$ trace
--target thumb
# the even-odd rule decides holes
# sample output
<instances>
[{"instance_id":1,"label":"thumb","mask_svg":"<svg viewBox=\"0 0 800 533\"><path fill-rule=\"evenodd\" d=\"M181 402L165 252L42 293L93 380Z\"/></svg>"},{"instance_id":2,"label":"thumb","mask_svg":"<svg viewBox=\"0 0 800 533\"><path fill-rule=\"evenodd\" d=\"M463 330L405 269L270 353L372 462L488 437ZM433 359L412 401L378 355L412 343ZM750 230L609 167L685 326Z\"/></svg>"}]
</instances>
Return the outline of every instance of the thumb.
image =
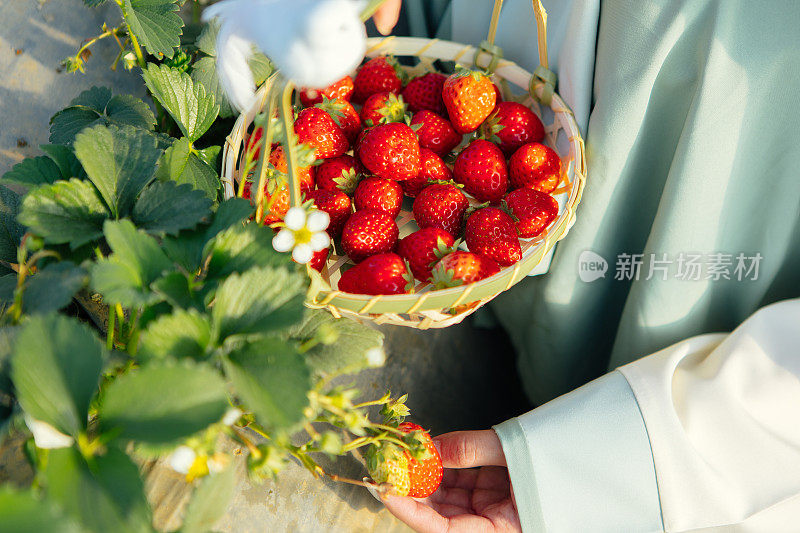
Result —
<instances>
[{"instance_id":1,"label":"thumb","mask_svg":"<svg viewBox=\"0 0 800 533\"><path fill-rule=\"evenodd\" d=\"M381 34L388 35L397 23L399 18L401 7L401 0L386 0L376 12L373 16L376 27Z\"/></svg>"},{"instance_id":2,"label":"thumb","mask_svg":"<svg viewBox=\"0 0 800 533\"><path fill-rule=\"evenodd\" d=\"M476 431L460 431L448 433L435 437L433 441L439 451L444 468L469 468L481 466L506 466L506 461L500 441L495 432L491 429Z\"/></svg>"}]
</instances>

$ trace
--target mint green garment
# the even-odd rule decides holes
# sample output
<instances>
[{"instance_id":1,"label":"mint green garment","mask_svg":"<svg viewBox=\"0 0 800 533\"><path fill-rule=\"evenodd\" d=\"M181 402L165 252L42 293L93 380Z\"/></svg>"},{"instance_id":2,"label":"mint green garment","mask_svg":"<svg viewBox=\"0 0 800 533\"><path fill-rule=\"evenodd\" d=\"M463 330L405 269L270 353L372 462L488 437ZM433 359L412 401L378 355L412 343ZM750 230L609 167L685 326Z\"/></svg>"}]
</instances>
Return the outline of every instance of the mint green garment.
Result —
<instances>
[{"instance_id":1,"label":"mint green garment","mask_svg":"<svg viewBox=\"0 0 800 533\"><path fill-rule=\"evenodd\" d=\"M712 331L729 331L758 308L776 300L800 295L800 151L797 132L800 116L800 2L793 0L544 0L551 30L548 37L552 67L559 75L559 90L586 128L588 179L575 226L558 246L549 274L524 281L492 302L491 308L509 333L518 352L520 373L530 398L538 405L614 368L690 336ZM453 0L452 5L406 0L424 14L429 33L475 44L486 38L491 0ZM530 0L507 0L502 12L497 41L509 57L532 71L537 64L536 37ZM656 267L648 280L649 261L645 260L638 280L614 280L619 254L667 254L666 273ZM714 280L713 265L733 275L738 254L761 255L757 280ZM581 281L578 270L579 255L590 249L609 263L605 277L592 282ZM703 254L704 269L698 282L675 279L680 254ZM435 7L444 27L434 28L430 22Z\"/></svg>"}]
</instances>

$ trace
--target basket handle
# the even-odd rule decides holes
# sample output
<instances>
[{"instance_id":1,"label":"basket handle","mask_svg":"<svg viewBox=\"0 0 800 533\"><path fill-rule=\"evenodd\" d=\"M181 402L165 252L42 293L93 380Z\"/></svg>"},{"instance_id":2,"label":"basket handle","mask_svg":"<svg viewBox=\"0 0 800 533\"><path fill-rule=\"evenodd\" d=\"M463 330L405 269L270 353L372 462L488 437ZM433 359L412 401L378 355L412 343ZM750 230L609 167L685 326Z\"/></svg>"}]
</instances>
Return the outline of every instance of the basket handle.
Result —
<instances>
[{"instance_id":1,"label":"basket handle","mask_svg":"<svg viewBox=\"0 0 800 533\"><path fill-rule=\"evenodd\" d=\"M550 71L547 50L547 14L540 0L532 0L532 4L537 26L538 47L539 59L540 64L534 72L529 87L530 96L538 99L548 106L551 102L557 79L554 73ZM486 43L486 50L500 50L494 44L498 26L500 13L504 0L495 0ZM541 88L541 94L536 95L539 88Z\"/></svg>"}]
</instances>

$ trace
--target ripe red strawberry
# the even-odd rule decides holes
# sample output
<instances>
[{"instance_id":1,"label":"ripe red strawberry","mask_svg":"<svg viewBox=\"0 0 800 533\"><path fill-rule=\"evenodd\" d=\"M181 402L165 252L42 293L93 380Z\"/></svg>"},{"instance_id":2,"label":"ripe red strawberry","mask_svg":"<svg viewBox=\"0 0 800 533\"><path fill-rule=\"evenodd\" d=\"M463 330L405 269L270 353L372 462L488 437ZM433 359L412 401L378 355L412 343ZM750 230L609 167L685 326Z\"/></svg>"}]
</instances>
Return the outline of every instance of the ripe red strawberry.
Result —
<instances>
[{"instance_id":1,"label":"ripe red strawberry","mask_svg":"<svg viewBox=\"0 0 800 533\"><path fill-rule=\"evenodd\" d=\"M340 156L347 152L350 146L346 136L342 130L328 113L317 107L302 109L295 121L294 128L300 143L308 144L313 147L317 158L322 159Z\"/></svg>"},{"instance_id":2,"label":"ripe red strawberry","mask_svg":"<svg viewBox=\"0 0 800 533\"><path fill-rule=\"evenodd\" d=\"M350 101L354 90L354 82L350 76L345 76L344 78L323 89L305 88L301 89L299 94L301 102L304 107L310 107L323 101L323 97L332 100L338 99Z\"/></svg>"},{"instance_id":3,"label":"ripe red strawberry","mask_svg":"<svg viewBox=\"0 0 800 533\"><path fill-rule=\"evenodd\" d=\"M384 253L370 256L360 263L352 267L343 273L338 284L338 289L349 293L374 295L381 294L398 294L409 293L413 291L413 280L405 262L401 257L393 253Z\"/></svg>"},{"instance_id":4,"label":"ripe red strawberry","mask_svg":"<svg viewBox=\"0 0 800 533\"><path fill-rule=\"evenodd\" d=\"M549 193L556 189L561 180L561 161L557 153L549 147L536 141L520 147L512 156L509 161L509 174L512 188L528 187L542 192Z\"/></svg>"},{"instance_id":5,"label":"ripe red strawberry","mask_svg":"<svg viewBox=\"0 0 800 533\"><path fill-rule=\"evenodd\" d=\"M497 97L494 85L488 77L477 71L462 70L448 77L443 88L443 99L447 109L451 123L458 133L465 134L476 130L494 109Z\"/></svg>"},{"instance_id":6,"label":"ripe red strawberry","mask_svg":"<svg viewBox=\"0 0 800 533\"><path fill-rule=\"evenodd\" d=\"M370 210L361 210L352 214L345 224L342 234L342 247L346 254L356 263L360 262L370 256L392 251L397 241L399 232L398 227L393 217L384 211Z\"/></svg>"},{"instance_id":7,"label":"ripe red strawberry","mask_svg":"<svg viewBox=\"0 0 800 533\"><path fill-rule=\"evenodd\" d=\"M439 181L448 181L452 180L452 172L438 155L430 150L421 147L420 154L420 171L417 177L406 181L400 182L404 192L408 196L414 198L427 186L432 182Z\"/></svg>"},{"instance_id":8,"label":"ripe red strawberry","mask_svg":"<svg viewBox=\"0 0 800 533\"><path fill-rule=\"evenodd\" d=\"M464 215L469 206L469 202L463 192L455 185L448 183L437 183L425 187L418 195L414 201L412 209L416 221L420 228L433 227L442 229L455 237L460 233Z\"/></svg>"},{"instance_id":9,"label":"ripe red strawberry","mask_svg":"<svg viewBox=\"0 0 800 533\"><path fill-rule=\"evenodd\" d=\"M390 483L394 488L395 494L417 498L425 498L433 494L439 487L443 474L443 465L438 451L433 443L429 433L416 424L406 422L399 425L398 429L406 433L416 432L416 436L424 448L422 455L417 457L393 444L384 444L381 448L371 447L367 454L367 462L370 474L376 483Z\"/></svg>"},{"instance_id":10,"label":"ripe red strawberry","mask_svg":"<svg viewBox=\"0 0 800 533\"><path fill-rule=\"evenodd\" d=\"M357 187L353 199L356 210L377 210L387 212L392 218L396 218L400 211L402 205L403 195L403 190L398 182L384 178L376 177L368 177L361 181Z\"/></svg>"},{"instance_id":11,"label":"ripe red strawberry","mask_svg":"<svg viewBox=\"0 0 800 533\"><path fill-rule=\"evenodd\" d=\"M402 94L411 112L417 112L423 110L430 110L440 115L444 114L446 110L442 96L443 87L447 77L442 74L434 72L430 72L412 79L402 92Z\"/></svg>"},{"instance_id":12,"label":"ripe red strawberry","mask_svg":"<svg viewBox=\"0 0 800 533\"><path fill-rule=\"evenodd\" d=\"M508 188L508 171L505 158L499 147L488 141L479 139L471 142L458 156L454 164L453 175L456 182L464 185L464 190L482 202L498 202L503 196Z\"/></svg>"},{"instance_id":13,"label":"ripe red strawberry","mask_svg":"<svg viewBox=\"0 0 800 533\"><path fill-rule=\"evenodd\" d=\"M348 100L330 100L325 98L322 103L316 104L317 107L326 111L340 128L347 138L349 144L353 143L360 133L362 124L359 114Z\"/></svg>"},{"instance_id":14,"label":"ripe red strawberry","mask_svg":"<svg viewBox=\"0 0 800 533\"><path fill-rule=\"evenodd\" d=\"M308 192L304 199L313 201L317 208L328 213L330 217L330 222L327 231L332 238L336 237L341 233L344 226L351 215L351 200L345 193L338 189L332 190L319 189Z\"/></svg>"},{"instance_id":15,"label":"ripe red strawberry","mask_svg":"<svg viewBox=\"0 0 800 533\"><path fill-rule=\"evenodd\" d=\"M544 127L541 121L527 106L514 102L500 102L481 128L483 137L496 143L507 157L511 155L520 147L527 143L541 141L545 134Z\"/></svg>"},{"instance_id":16,"label":"ripe red strawberry","mask_svg":"<svg viewBox=\"0 0 800 533\"><path fill-rule=\"evenodd\" d=\"M408 125L401 123L389 123L378 125L369 129L368 133L357 143L357 155L366 168L378 176L399 181L414 178L419 174L420 147L416 136Z\"/></svg>"},{"instance_id":17,"label":"ripe red strawberry","mask_svg":"<svg viewBox=\"0 0 800 533\"><path fill-rule=\"evenodd\" d=\"M465 241L470 251L484 254L492 259L502 266L509 266L519 261L522 256L521 247L514 222L510 215L500 209L492 207L486 207L474 211L467 219L465 230Z\"/></svg>"},{"instance_id":18,"label":"ripe red strawberry","mask_svg":"<svg viewBox=\"0 0 800 533\"><path fill-rule=\"evenodd\" d=\"M462 135L458 134L449 122L444 118L431 111L424 110L415 113L410 123L418 137L420 146L424 148L427 148L440 155L448 153L461 143L462 139Z\"/></svg>"},{"instance_id":19,"label":"ripe red strawberry","mask_svg":"<svg viewBox=\"0 0 800 533\"><path fill-rule=\"evenodd\" d=\"M403 84L402 77L404 74L401 68L394 58L390 56L379 56L369 61L360 67L356 75L354 82L354 89L353 100L358 103L363 103L373 94L386 91L394 93L399 93Z\"/></svg>"},{"instance_id":20,"label":"ripe red strawberry","mask_svg":"<svg viewBox=\"0 0 800 533\"><path fill-rule=\"evenodd\" d=\"M456 251L443 257L432 269L432 277L435 288L440 289L464 285L479 281L495 274L501 270L499 265L492 259L482 254L473 252Z\"/></svg>"},{"instance_id":21,"label":"ripe red strawberry","mask_svg":"<svg viewBox=\"0 0 800 533\"><path fill-rule=\"evenodd\" d=\"M421 281L428 281L431 276L431 267L446 254L452 252L455 242L451 234L439 228L433 227L427 227L419 230L406 236L398 242L397 253L408 262L415 278Z\"/></svg>"},{"instance_id":22,"label":"ripe red strawberry","mask_svg":"<svg viewBox=\"0 0 800 533\"><path fill-rule=\"evenodd\" d=\"M333 190L340 190L349 195L353 194L358 183L359 175L357 171L355 158L349 155L344 155L339 157L327 159L315 168L315 176L318 189Z\"/></svg>"},{"instance_id":23,"label":"ripe red strawberry","mask_svg":"<svg viewBox=\"0 0 800 533\"><path fill-rule=\"evenodd\" d=\"M409 471L410 485L408 496L415 498L425 498L433 494L440 485L443 474L443 467L441 458L428 432L418 425L408 422L404 422L397 427L405 433L418 432L418 437L427 449L427 457L419 460L409 455Z\"/></svg>"},{"instance_id":24,"label":"ripe red strawberry","mask_svg":"<svg viewBox=\"0 0 800 533\"><path fill-rule=\"evenodd\" d=\"M330 248L327 248L314 253L311 260L308 265L319 272L321 272L326 263L330 253Z\"/></svg>"},{"instance_id":25,"label":"ripe red strawberry","mask_svg":"<svg viewBox=\"0 0 800 533\"><path fill-rule=\"evenodd\" d=\"M365 126L370 127L379 124L383 124L391 122L401 122L405 116L406 110L406 105L402 97L390 92L382 92L371 95L366 101L362 107L360 117Z\"/></svg>"},{"instance_id":26,"label":"ripe red strawberry","mask_svg":"<svg viewBox=\"0 0 800 533\"><path fill-rule=\"evenodd\" d=\"M538 235L557 217L559 208L558 202L549 194L524 187L515 190L508 194L504 200L506 206L514 218L518 234L525 238L531 238Z\"/></svg>"},{"instance_id":27,"label":"ripe red strawberry","mask_svg":"<svg viewBox=\"0 0 800 533\"><path fill-rule=\"evenodd\" d=\"M311 165L299 167L297 173L300 180L301 192L307 192L314 189L315 185L315 168ZM282 146L277 146L270 154L269 163L277 170L285 175L288 174L288 166L283 148ZM300 164L306 163L314 160L312 151L308 148L304 148L299 146Z\"/></svg>"},{"instance_id":28,"label":"ripe red strawberry","mask_svg":"<svg viewBox=\"0 0 800 533\"><path fill-rule=\"evenodd\" d=\"M270 225L282 221L287 213L290 206L290 194L285 175L275 175L268 178L264 188L263 204L264 206L264 225ZM255 202L256 198L251 198L253 185L253 181L248 179L245 183L242 196Z\"/></svg>"}]
</instances>

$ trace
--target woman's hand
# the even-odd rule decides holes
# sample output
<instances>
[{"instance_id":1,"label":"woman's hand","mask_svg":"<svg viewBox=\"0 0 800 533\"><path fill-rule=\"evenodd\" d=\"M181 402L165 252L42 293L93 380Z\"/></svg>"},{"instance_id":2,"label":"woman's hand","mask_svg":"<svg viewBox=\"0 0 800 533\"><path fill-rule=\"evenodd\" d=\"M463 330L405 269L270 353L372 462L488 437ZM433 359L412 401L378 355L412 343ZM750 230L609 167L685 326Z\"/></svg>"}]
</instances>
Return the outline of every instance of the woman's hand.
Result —
<instances>
[{"instance_id":1,"label":"woman's hand","mask_svg":"<svg viewBox=\"0 0 800 533\"><path fill-rule=\"evenodd\" d=\"M373 17L374 22L377 29L382 35L389 35L397 23L399 18L401 7L401 0L386 0L376 12Z\"/></svg>"},{"instance_id":2,"label":"woman's hand","mask_svg":"<svg viewBox=\"0 0 800 533\"><path fill-rule=\"evenodd\" d=\"M513 496L505 459L499 439L493 430L446 433L433 439L440 453L445 470L441 486L433 495L422 501L387 494L382 497L386 507L393 515L420 533L455 533L522 532Z\"/></svg>"}]
</instances>

